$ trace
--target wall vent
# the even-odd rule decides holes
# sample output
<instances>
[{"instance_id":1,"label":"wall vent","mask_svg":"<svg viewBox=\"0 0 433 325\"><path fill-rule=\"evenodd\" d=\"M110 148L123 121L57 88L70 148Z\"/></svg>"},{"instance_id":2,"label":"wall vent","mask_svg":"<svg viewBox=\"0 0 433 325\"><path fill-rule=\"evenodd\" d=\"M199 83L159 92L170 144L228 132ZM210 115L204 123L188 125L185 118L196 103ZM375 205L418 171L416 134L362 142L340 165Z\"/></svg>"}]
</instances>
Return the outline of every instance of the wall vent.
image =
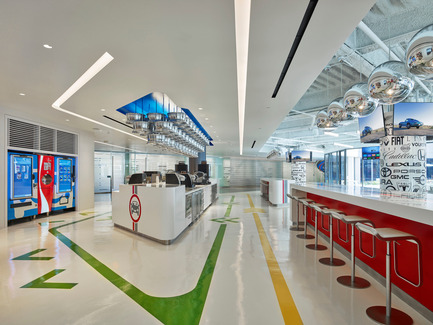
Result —
<instances>
[{"instance_id":1,"label":"wall vent","mask_svg":"<svg viewBox=\"0 0 433 325\"><path fill-rule=\"evenodd\" d=\"M16 149L21 149L68 154L78 154L77 145L77 135L75 134L59 130L36 124L12 118L7 118L8 135L7 138L7 146Z\"/></svg>"}]
</instances>

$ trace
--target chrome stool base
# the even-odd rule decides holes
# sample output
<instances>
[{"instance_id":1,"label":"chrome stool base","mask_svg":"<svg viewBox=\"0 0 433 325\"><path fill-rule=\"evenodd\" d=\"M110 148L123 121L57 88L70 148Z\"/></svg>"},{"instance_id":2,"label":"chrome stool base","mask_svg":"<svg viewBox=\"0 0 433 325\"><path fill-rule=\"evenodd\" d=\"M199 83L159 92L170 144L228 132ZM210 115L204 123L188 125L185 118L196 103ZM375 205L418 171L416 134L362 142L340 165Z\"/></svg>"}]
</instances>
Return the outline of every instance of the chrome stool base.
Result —
<instances>
[{"instance_id":1,"label":"chrome stool base","mask_svg":"<svg viewBox=\"0 0 433 325\"><path fill-rule=\"evenodd\" d=\"M327 247L323 245L317 244L318 245L314 244L310 244L306 245L306 248L313 250L327 250Z\"/></svg>"},{"instance_id":2,"label":"chrome stool base","mask_svg":"<svg viewBox=\"0 0 433 325\"><path fill-rule=\"evenodd\" d=\"M341 284L345 286L357 289L361 289L370 287L370 282L362 278L354 276L354 281L352 281L352 276L350 275L346 275L348 276L341 276L337 278L337 281Z\"/></svg>"},{"instance_id":3,"label":"chrome stool base","mask_svg":"<svg viewBox=\"0 0 433 325\"><path fill-rule=\"evenodd\" d=\"M304 228L297 226L293 226L289 228L289 230L294 231L304 231Z\"/></svg>"},{"instance_id":4,"label":"chrome stool base","mask_svg":"<svg viewBox=\"0 0 433 325\"><path fill-rule=\"evenodd\" d=\"M332 266L341 266L347 264L342 260L337 258L333 258L331 261L331 258L327 257L328 258L323 258L319 259L319 262L325 265Z\"/></svg>"},{"instance_id":5,"label":"chrome stool base","mask_svg":"<svg viewBox=\"0 0 433 325\"><path fill-rule=\"evenodd\" d=\"M413 320L410 316L403 312L397 309L393 308L391 309L391 313L390 317L386 317L386 306L372 306L367 309L366 312L369 318L381 324L392 325L409 325L413 324Z\"/></svg>"},{"instance_id":6,"label":"chrome stool base","mask_svg":"<svg viewBox=\"0 0 433 325\"><path fill-rule=\"evenodd\" d=\"M296 236L297 238L304 239L313 239L316 238L312 235L306 234L308 235L302 234L300 234Z\"/></svg>"}]
</instances>

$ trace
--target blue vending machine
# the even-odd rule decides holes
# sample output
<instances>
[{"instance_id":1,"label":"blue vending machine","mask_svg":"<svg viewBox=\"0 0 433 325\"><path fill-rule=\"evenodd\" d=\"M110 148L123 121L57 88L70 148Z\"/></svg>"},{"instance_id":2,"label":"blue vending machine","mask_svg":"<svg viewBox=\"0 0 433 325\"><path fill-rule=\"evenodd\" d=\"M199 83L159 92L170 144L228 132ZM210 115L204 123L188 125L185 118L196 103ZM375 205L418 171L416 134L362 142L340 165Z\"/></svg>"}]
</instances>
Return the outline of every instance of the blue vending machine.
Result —
<instances>
[{"instance_id":1,"label":"blue vending machine","mask_svg":"<svg viewBox=\"0 0 433 325\"><path fill-rule=\"evenodd\" d=\"M7 187L8 203L8 220L13 220L38 214L37 201L38 203L37 183L38 159L37 155L14 152L8 152L8 182Z\"/></svg>"},{"instance_id":2,"label":"blue vending machine","mask_svg":"<svg viewBox=\"0 0 433 325\"><path fill-rule=\"evenodd\" d=\"M65 157L55 156L55 174L54 193L52 205L52 209L53 211L76 207L75 206L75 164L76 158L72 157Z\"/></svg>"}]
</instances>

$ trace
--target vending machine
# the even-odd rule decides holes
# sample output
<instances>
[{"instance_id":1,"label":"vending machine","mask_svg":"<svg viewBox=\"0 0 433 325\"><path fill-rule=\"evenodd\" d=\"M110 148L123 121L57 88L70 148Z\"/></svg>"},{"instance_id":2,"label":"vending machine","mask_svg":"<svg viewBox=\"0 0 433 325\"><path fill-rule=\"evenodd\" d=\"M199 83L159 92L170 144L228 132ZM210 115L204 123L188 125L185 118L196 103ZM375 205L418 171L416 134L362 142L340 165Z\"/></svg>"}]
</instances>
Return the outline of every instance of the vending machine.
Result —
<instances>
[{"instance_id":1,"label":"vending machine","mask_svg":"<svg viewBox=\"0 0 433 325\"><path fill-rule=\"evenodd\" d=\"M60 210L75 207L75 161L76 161L74 157L59 157L55 156L55 167L54 188L54 192L52 210Z\"/></svg>"},{"instance_id":2,"label":"vending machine","mask_svg":"<svg viewBox=\"0 0 433 325\"><path fill-rule=\"evenodd\" d=\"M38 214L50 212L52 207L52 203L54 192L54 157L46 155L39 155L38 158Z\"/></svg>"},{"instance_id":3,"label":"vending machine","mask_svg":"<svg viewBox=\"0 0 433 325\"><path fill-rule=\"evenodd\" d=\"M8 199L8 220L13 220L38 214L38 193L37 189L38 169L38 157L37 155L14 152L8 152L8 176L7 193Z\"/></svg>"}]
</instances>

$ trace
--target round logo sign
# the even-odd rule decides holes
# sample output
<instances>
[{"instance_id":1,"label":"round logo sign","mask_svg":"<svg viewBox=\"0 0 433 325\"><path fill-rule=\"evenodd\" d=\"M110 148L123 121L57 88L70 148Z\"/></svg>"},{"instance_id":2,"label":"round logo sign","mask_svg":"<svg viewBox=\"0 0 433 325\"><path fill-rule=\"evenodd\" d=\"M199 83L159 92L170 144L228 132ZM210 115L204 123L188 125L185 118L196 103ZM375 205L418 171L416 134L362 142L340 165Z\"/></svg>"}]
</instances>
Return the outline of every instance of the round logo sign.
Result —
<instances>
[{"instance_id":1,"label":"round logo sign","mask_svg":"<svg viewBox=\"0 0 433 325\"><path fill-rule=\"evenodd\" d=\"M129 206L129 211L131 219L135 222L137 222L140 220L141 214L141 203L138 196L135 194L133 194L130 199Z\"/></svg>"}]
</instances>

